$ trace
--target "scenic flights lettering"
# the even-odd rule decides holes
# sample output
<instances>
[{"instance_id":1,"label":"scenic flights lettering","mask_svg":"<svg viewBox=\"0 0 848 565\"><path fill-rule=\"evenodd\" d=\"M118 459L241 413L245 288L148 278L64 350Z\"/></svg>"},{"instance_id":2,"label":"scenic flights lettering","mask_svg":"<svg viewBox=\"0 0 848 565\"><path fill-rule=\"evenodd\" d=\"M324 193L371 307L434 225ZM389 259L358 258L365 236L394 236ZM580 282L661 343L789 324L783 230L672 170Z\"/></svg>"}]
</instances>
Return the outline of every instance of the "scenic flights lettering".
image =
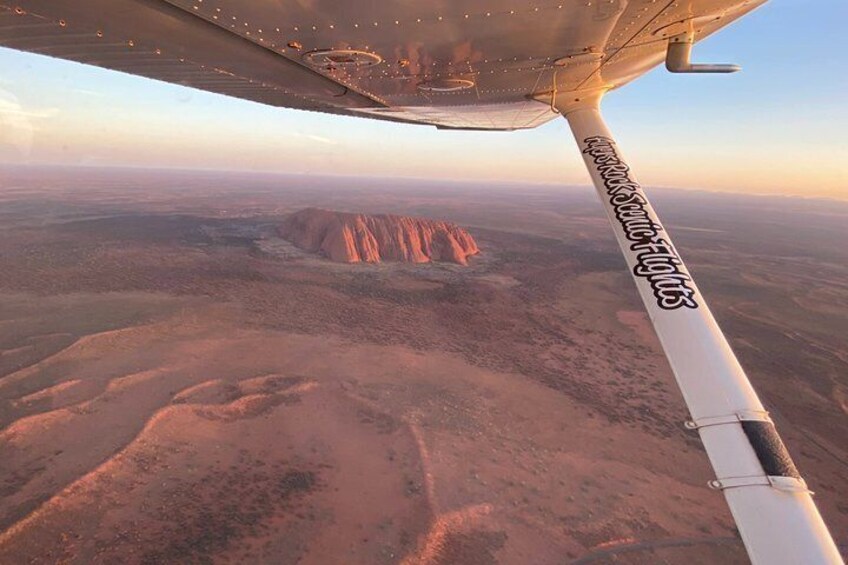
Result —
<instances>
[{"instance_id":1,"label":"scenic flights lettering","mask_svg":"<svg viewBox=\"0 0 848 565\"><path fill-rule=\"evenodd\" d=\"M695 298L696 291L691 285L691 277L680 268L682 261L671 243L662 237L663 227L651 218L646 200L638 183L630 178L630 167L621 160L616 152L613 139L601 136L584 138L585 148L582 153L590 155L602 179L616 218L620 224L628 241L630 250L635 253L636 264L633 268L634 275L645 279L649 282L659 307L666 310L675 310L681 308L698 308Z\"/></svg>"}]
</instances>

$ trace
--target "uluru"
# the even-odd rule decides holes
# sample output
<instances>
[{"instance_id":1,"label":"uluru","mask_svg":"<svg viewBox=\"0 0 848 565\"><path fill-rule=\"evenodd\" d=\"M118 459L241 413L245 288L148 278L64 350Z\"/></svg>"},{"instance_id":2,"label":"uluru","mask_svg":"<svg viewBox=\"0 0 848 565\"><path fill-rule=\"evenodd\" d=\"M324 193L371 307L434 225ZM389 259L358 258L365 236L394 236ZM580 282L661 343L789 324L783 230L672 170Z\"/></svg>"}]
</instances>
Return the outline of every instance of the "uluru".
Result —
<instances>
[{"instance_id":1,"label":"uluru","mask_svg":"<svg viewBox=\"0 0 848 565\"><path fill-rule=\"evenodd\" d=\"M279 235L303 250L320 254L335 262L355 263L359 262L376 263L384 261L423 263L438 261L467 265L469 257L480 252L474 239L467 231L450 222L387 214L371 215L334 211L316 208L306 208L288 216L278 228Z\"/></svg>"}]
</instances>

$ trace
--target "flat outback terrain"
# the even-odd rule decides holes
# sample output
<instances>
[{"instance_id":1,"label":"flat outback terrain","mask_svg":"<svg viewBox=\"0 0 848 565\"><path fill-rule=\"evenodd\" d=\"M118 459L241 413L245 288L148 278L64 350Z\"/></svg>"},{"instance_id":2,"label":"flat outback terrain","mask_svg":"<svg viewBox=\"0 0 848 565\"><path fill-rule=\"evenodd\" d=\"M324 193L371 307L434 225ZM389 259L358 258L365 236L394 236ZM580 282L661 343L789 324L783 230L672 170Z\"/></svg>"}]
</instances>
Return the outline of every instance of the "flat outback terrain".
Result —
<instances>
[{"instance_id":1,"label":"flat outback terrain","mask_svg":"<svg viewBox=\"0 0 848 565\"><path fill-rule=\"evenodd\" d=\"M747 559L722 496L705 486L713 476L697 436L683 428L687 411L591 188L458 184L405 180L140 171L116 169L4 168L0 175L0 563L405 563L410 564L745 563ZM848 207L845 203L656 190L655 203L773 417L843 551L848 543ZM455 223L470 232L481 251L464 266L453 264L339 264L302 250L279 237L278 228L289 214L311 206L365 214L401 214Z\"/></svg>"}]
</instances>

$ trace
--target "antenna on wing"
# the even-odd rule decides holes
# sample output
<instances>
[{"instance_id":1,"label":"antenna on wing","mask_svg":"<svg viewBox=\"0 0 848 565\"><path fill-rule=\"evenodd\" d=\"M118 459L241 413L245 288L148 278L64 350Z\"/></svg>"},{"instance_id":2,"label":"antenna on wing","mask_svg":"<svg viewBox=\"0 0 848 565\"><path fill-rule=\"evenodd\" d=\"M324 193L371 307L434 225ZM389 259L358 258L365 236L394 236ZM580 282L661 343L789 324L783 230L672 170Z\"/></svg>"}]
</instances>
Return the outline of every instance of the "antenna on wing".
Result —
<instances>
[{"instance_id":1,"label":"antenna on wing","mask_svg":"<svg viewBox=\"0 0 848 565\"><path fill-rule=\"evenodd\" d=\"M741 66L734 64L698 64L690 62L691 52L694 41L694 31L691 29L683 33L670 37L669 39L666 57L666 67L670 72L677 73L731 73L741 71Z\"/></svg>"}]
</instances>

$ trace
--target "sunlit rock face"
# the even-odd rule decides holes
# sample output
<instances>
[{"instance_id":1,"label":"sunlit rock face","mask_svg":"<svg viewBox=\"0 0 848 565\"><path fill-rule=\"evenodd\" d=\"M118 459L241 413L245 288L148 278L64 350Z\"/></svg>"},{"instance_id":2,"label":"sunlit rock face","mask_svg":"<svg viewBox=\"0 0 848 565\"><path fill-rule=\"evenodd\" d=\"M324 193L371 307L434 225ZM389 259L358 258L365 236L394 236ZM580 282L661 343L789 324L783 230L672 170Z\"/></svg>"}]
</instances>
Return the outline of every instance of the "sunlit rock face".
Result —
<instances>
[{"instance_id":1,"label":"sunlit rock face","mask_svg":"<svg viewBox=\"0 0 848 565\"><path fill-rule=\"evenodd\" d=\"M333 261L350 263L361 262L375 263L385 261L423 263L438 261L467 265L469 257L480 252L472 236L463 229L449 222L393 215L368 215L333 211L315 208L308 208L290 215L278 229L280 235L302 249L323 255Z\"/></svg>"}]
</instances>

